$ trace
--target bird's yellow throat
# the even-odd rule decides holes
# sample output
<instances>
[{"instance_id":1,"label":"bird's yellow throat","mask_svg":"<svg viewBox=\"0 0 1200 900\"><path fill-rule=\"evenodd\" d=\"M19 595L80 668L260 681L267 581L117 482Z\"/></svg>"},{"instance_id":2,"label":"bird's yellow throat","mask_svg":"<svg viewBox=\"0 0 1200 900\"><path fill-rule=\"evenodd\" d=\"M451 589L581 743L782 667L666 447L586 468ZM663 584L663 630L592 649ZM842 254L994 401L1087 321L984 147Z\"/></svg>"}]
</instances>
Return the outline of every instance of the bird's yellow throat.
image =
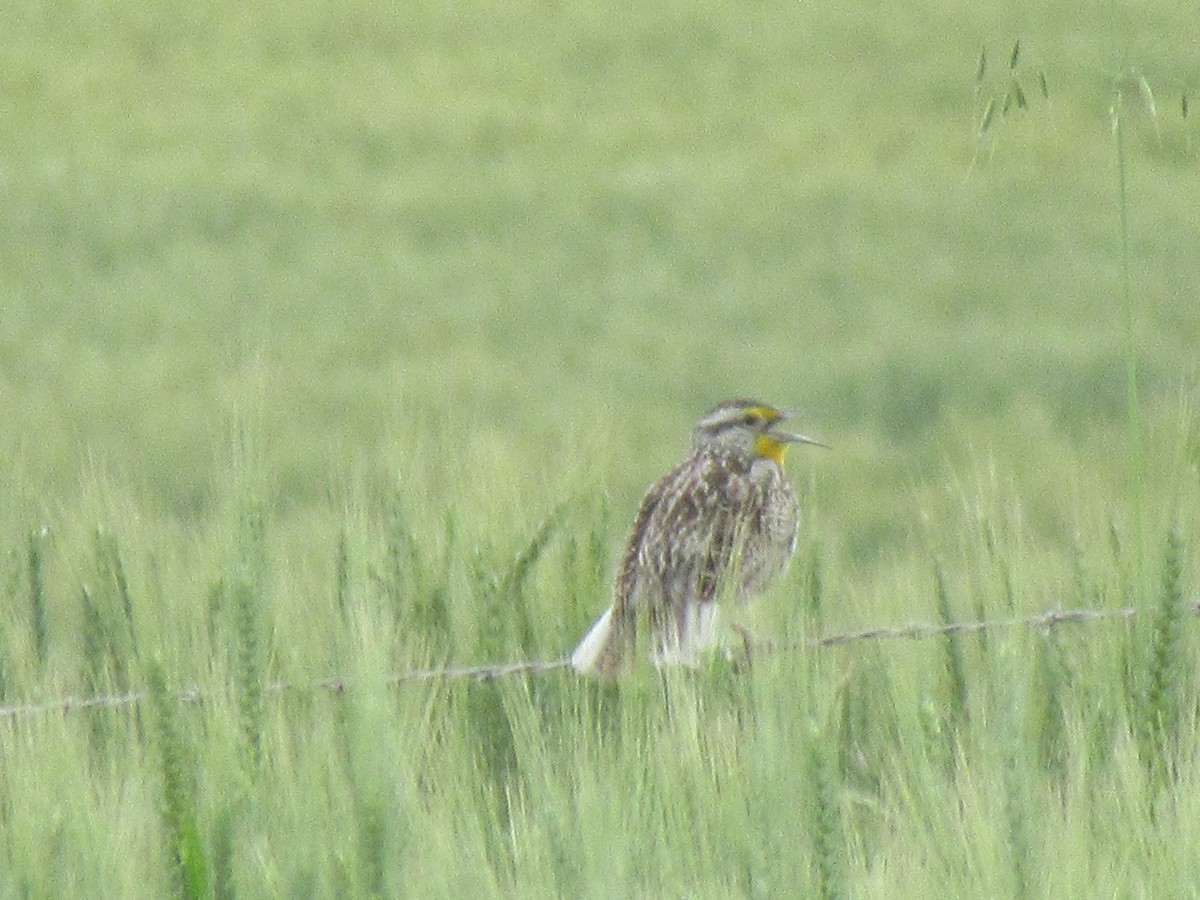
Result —
<instances>
[{"instance_id":1,"label":"bird's yellow throat","mask_svg":"<svg viewBox=\"0 0 1200 900\"><path fill-rule=\"evenodd\" d=\"M755 437L755 452L758 456L773 460L782 468L789 443L778 440L767 433L761 433Z\"/></svg>"}]
</instances>

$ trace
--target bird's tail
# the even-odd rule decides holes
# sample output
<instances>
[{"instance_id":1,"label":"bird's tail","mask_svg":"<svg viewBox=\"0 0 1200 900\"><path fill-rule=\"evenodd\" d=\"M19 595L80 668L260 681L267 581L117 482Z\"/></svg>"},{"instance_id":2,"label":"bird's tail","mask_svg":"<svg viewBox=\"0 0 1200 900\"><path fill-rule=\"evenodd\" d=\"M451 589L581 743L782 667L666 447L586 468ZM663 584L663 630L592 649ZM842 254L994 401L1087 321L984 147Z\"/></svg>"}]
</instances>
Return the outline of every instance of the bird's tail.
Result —
<instances>
[{"instance_id":1,"label":"bird's tail","mask_svg":"<svg viewBox=\"0 0 1200 900\"><path fill-rule=\"evenodd\" d=\"M636 633L634 617L628 612L610 606L588 631L575 649L570 660L573 668L582 674L602 678L615 678L628 663L630 656L636 652ZM704 651L720 646L717 603L710 602L688 607L682 615L665 629L656 629L650 659L655 666L698 666Z\"/></svg>"},{"instance_id":2,"label":"bird's tail","mask_svg":"<svg viewBox=\"0 0 1200 900\"><path fill-rule=\"evenodd\" d=\"M571 666L581 674L604 678L614 678L626 663L634 645L634 636L631 617L620 613L615 607L610 606L588 631L573 652L571 658Z\"/></svg>"}]
</instances>

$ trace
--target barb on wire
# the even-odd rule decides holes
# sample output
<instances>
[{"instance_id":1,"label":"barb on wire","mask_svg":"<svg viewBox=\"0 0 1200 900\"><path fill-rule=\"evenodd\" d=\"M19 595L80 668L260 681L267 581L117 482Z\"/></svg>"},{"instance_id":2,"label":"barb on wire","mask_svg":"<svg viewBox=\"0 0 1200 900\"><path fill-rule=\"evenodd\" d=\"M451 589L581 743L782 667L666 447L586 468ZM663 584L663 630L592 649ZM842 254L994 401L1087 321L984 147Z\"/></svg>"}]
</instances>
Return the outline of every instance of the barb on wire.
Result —
<instances>
[{"instance_id":1,"label":"barb on wire","mask_svg":"<svg viewBox=\"0 0 1200 900\"><path fill-rule=\"evenodd\" d=\"M1107 610L1087 609L1067 609L1051 610L1025 617L932 624L915 623L903 626L846 632L809 639L799 645L761 645L764 650L793 650L803 648L824 648L864 641L904 638L916 640L946 635L1018 627L1028 627L1046 630L1065 624L1087 624L1102 621L1129 620L1139 613L1133 606ZM389 675L385 681L390 686L419 681L472 679L485 682L513 675L537 675L568 667L569 657L545 661L526 661L476 666L420 669ZM142 692L128 692L119 694L85 697L65 696L43 702L0 707L0 720L24 718L51 713L67 713L79 710L122 708L140 704L147 696ZM342 677L331 677L307 682L275 681L266 686L265 694L324 691L340 695L353 687L353 680ZM206 700L206 693L197 686L174 692L175 700L182 703L200 703ZM1200 615L1200 599L1185 604L1185 610L1193 615Z\"/></svg>"}]
</instances>

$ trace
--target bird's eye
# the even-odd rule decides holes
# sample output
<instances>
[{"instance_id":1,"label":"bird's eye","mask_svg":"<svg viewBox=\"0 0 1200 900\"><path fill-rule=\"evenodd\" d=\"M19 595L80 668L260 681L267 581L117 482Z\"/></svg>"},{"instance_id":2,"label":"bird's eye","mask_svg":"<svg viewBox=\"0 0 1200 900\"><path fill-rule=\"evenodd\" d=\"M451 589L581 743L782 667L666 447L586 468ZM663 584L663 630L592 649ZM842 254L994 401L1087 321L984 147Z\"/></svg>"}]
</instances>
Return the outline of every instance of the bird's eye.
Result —
<instances>
[{"instance_id":1,"label":"bird's eye","mask_svg":"<svg viewBox=\"0 0 1200 900\"><path fill-rule=\"evenodd\" d=\"M743 419L743 424L749 427L756 427L761 424L763 420L761 416L755 413L747 413Z\"/></svg>"}]
</instances>

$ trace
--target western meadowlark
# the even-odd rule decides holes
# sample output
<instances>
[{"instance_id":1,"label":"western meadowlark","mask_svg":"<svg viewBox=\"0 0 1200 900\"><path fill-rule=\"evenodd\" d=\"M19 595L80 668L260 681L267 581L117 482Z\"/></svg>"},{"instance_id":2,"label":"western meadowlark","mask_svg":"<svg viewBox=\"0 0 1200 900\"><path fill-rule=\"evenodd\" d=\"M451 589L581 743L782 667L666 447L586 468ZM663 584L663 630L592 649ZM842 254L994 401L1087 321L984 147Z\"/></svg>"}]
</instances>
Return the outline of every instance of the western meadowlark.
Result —
<instances>
[{"instance_id":1,"label":"western meadowlark","mask_svg":"<svg viewBox=\"0 0 1200 900\"><path fill-rule=\"evenodd\" d=\"M699 420L694 429L687 459L649 488L640 505L616 579L614 601L583 638L570 659L574 668L584 674L613 677L626 665L638 640L639 623L648 619L651 632L651 657L656 665L675 663L696 665L700 651L718 644L717 601L727 595L740 604L760 593L785 570L795 548L799 522L798 500L781 466L790 443L822 444L809 438L776 430L788 413L759 401L738 399L723 402Z\"/></svg>"}]
</instances>

